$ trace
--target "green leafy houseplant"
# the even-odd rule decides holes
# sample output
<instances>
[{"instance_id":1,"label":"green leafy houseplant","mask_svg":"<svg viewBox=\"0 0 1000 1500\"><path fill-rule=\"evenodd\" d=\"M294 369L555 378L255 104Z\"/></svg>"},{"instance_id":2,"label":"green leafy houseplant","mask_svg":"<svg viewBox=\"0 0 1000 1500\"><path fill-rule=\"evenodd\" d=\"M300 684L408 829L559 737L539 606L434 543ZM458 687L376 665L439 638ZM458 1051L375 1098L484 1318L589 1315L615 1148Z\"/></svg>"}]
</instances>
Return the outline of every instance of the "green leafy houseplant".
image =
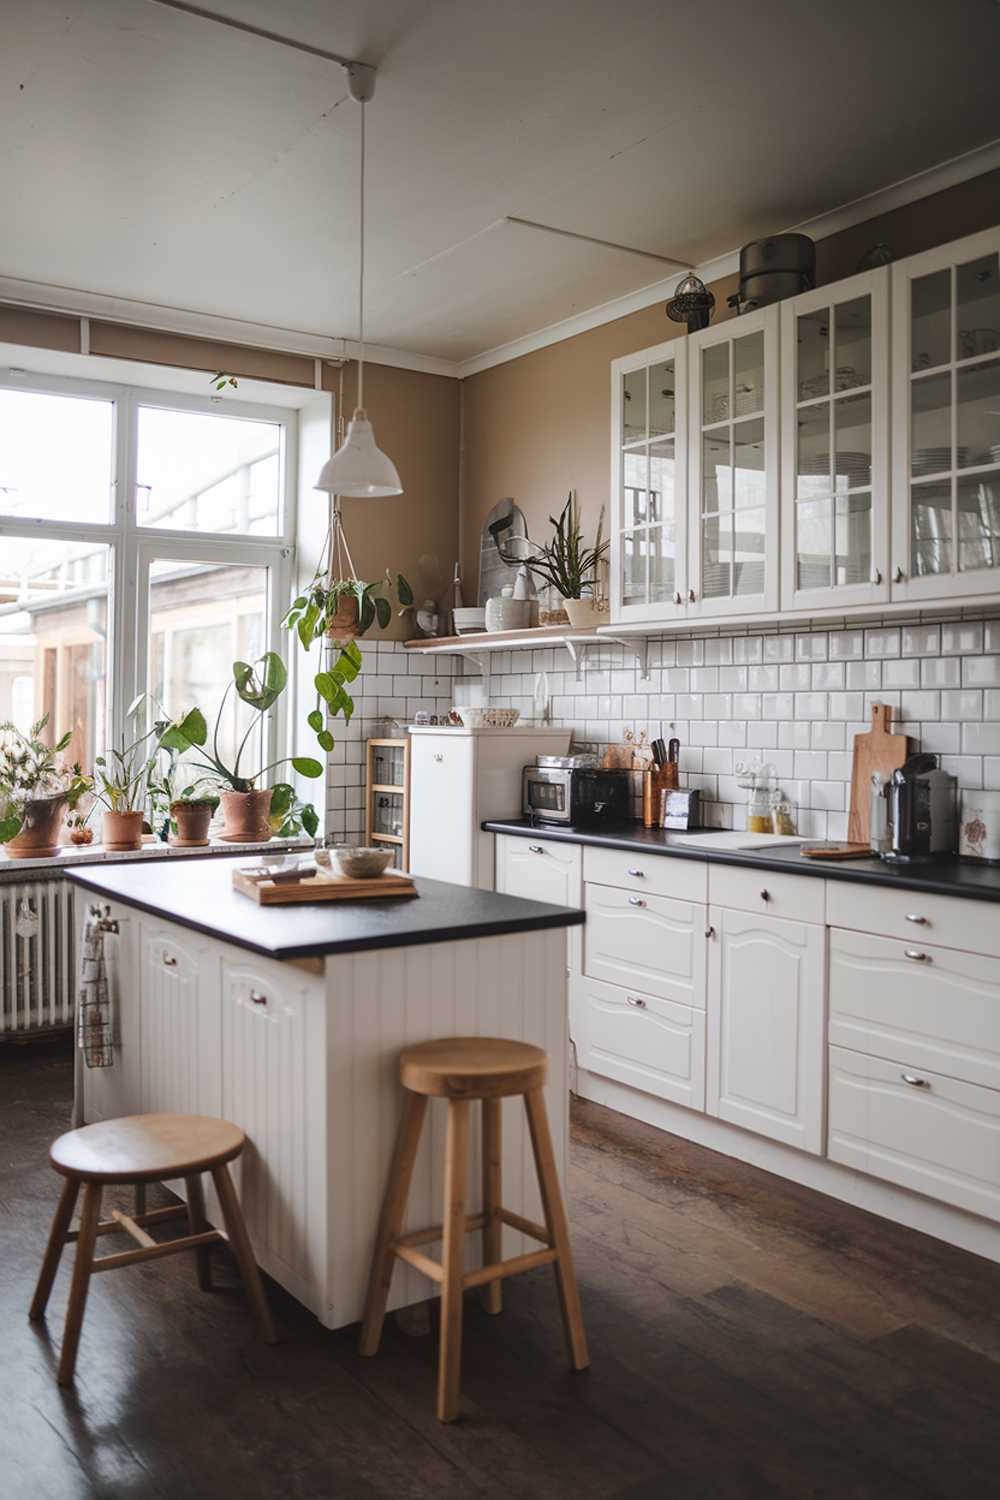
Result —
<instances>
[{"instance_id":1,"label":"green leafy houseplant","mask_svg":"<svg viewBox=\"0 0 1000 1500\"><path fill-rule=\"evenodd\" d=\"M9 844L37 818L49 812L55 820L67 806L71 811L93 784L78 766L60 767L56 759L66 748L72 737L71 731L50 746L41 738L49 722L47 715L32 724L26 735L11 722L0 723L0 843ZM41 804L53 804L47 811Z\"/></svg>"},{"instance_id":2,"label":"green leafy houseplant","mask_svg":"<svg viewBox=\"0 0 1000 1500\"><path fill-rule=\"evenodd\" d=\"M575 495L571 490L559 516L549 518L554 531L551 539L539 548L538 555L525 560L528 569L554 588L563 599L576 600L583 598L585 589L592 589L597 581L599 567L609 551L609 542L602 539L604 515L602 506L595 544L592 548L585 545L579 519L579 510Z\"/></svg>"}]
</instances>

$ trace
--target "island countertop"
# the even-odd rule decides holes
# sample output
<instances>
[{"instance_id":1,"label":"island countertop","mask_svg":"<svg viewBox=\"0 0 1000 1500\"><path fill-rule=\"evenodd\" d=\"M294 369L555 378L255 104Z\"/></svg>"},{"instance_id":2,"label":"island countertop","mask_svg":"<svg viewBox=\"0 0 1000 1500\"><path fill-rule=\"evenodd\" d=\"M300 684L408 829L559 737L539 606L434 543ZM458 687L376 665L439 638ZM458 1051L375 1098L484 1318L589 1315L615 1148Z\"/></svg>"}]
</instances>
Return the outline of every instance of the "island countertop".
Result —
<instances>
[{"instance_id":1,"label":"island countertop","mask_svg":"<svg viewBox=\"0 0 1000 1500\"><path fill-rule=\"evenodd\" d=\"M586 919L582 911L417 877L418 897L262 907L232 887L232 868L248 863L246 854L237 857L153 865L90 866L66 869L66 878L85 890L279 961L471 939L581 925Z\"/></svg>"}]
</instances>

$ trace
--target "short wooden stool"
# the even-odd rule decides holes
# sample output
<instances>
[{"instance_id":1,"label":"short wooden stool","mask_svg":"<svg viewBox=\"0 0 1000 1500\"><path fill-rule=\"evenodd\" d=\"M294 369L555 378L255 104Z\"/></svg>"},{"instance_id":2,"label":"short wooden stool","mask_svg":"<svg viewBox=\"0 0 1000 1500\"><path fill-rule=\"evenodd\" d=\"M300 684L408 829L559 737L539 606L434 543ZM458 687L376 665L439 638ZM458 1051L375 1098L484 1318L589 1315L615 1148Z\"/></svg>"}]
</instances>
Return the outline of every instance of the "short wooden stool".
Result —
<instances>
[{"instance_id":1,"label":"short wooden stool","mask_svg":"<svg viewBox=\"0 0 1000 1500\"><path fill-rule=\"evenodd\" d=\"M91 1274L189 1250L196 1253L198 1281L203 1290L211 1290L208 1247L227 1240L237 1259L263 1340L276 1343L275 1331L244 1219L227 1165L241 1153L246 1140L240 1128L219 1118L169 1114L148 1114L106 1121L75 1129L56 1139L50 1150L51 1164L65 1179L29 1315L32 1320L43 1318L65 1243L76 1240L77 1246L58 1374L59 1385L72 1383ZM140 1185L179 1178L186 1182L187 1203L128 1216L116 1210L109 1221L100 1221L102 1191L106 1184ZM228 1233L210 1229L206 1218L201 1173L211 1172ZM125 1230L141 1248L95 1258L96 1236ZM186 1215L190 1232L184 1237L157 1244L144 1227ZM81 1184L86 1187L79 1231L69 1230Z\"/></svg>"},{"instance_id":2,"label":"short wooden stool","mask_svg":"<svg viewBox=\"0 0 1000 1500\"><path fill-rule=\"evenodd\" d=\"M487 1312L501 1312L501 1279L551 1262L554 1267L571 1362L577 1370L587 1367L589 1361L565 1214L543 1096L548 1067L546 1053L534 1045L497 1038L461 1037L425 1043L402 1052L399 1069L405 1100L376 1238L360 1346L362 1355L375 1355L379 1345L395 1259L404 1260L441 1285L442 1300L437 1415L442 1422L456 1418L459 1398L463 1293L467 1288L485 1286ZM428 1101L432 1096L448 1099L443 1225L401 1235L407 1197ZM501 1100L514 1094L524 1098L545 1216L544 1227L502 1207L501 1191ZM482 1100L482 1154L483 1212L467 1217L469 1102ZM500 1260L503 1224L539 1240L545 1248L506 1260ZM464 1273L464 1236L475 1229L483 1232L483 1268ZM419 1249L440 1239L444 1244L441 1264Z\"/></svg>"}]
</instances>

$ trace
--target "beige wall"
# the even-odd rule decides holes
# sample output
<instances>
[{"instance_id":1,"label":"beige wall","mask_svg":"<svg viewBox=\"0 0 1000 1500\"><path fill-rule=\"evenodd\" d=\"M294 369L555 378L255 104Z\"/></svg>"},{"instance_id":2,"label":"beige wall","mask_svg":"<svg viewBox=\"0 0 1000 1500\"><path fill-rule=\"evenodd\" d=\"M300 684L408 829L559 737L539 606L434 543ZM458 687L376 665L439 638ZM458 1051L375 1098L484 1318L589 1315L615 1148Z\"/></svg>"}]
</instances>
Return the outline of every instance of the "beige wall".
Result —
<instances>
[{"instance_id":1,"label":"beige wall","mask_svg":"<svg viewBox=\"0 0 1000 1500\"><path fill-rule=\"evenodd\" d=\"M686 333L665 317L663 304L659 304L468 378L462 382L462 548L467 597L473 597L478 584L479 535L485 517L498 500L511 496L525 512L530 536L541 540L548 532L547 519L561 505L569 489L577 490L585 527L592 533L600 506L608 501L610 465L610 360ZM992 225L1000 221L1000 171L995 171L851 228L817 243L817 278L821 284L850 275L868 249L879 241L889 243L897 259ZM736 276L712 285L716 300L714 323L731 316L725 300L736 288Z\"/></svg>"}]
</instances>

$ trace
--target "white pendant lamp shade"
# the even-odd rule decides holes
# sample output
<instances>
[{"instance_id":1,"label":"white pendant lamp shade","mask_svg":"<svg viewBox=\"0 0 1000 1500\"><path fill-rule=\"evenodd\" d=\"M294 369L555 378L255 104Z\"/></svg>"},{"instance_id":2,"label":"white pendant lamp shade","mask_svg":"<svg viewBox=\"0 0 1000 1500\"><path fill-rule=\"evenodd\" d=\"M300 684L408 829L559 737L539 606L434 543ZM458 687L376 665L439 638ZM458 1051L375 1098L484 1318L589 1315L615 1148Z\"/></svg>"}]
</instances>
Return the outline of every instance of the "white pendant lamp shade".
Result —
<instances>
[{"instance_id":1,"label":"white pendant lamp shade","mask_svg":"<svg viewBox=\"0 0 1000 1500\"><path fill-rule=\"evenodd\" d=\"M315 486L317 490L348 497L371 498L402 494L402 486L395 465L376 445L373 428L362 409L357 409L348 427L344 443L324 465Z\"/></svg>"},{"instance_id":2,"label":"white pendant lamp shade","mask_svg":"<svg viewBox=\"0 0 1000 1500\"><path fill-rule=\"evenodd\" d=\"M372 498L402 494L402 486L395 465L377 446L372 425L363 406L364 368L365 168L365 104L363 95L360 100L361 114L360 138L359 271L359 344L357 405L342 445L323 466L315 488L328 493L347 497Z\"/></svg>"}]
</instances>

